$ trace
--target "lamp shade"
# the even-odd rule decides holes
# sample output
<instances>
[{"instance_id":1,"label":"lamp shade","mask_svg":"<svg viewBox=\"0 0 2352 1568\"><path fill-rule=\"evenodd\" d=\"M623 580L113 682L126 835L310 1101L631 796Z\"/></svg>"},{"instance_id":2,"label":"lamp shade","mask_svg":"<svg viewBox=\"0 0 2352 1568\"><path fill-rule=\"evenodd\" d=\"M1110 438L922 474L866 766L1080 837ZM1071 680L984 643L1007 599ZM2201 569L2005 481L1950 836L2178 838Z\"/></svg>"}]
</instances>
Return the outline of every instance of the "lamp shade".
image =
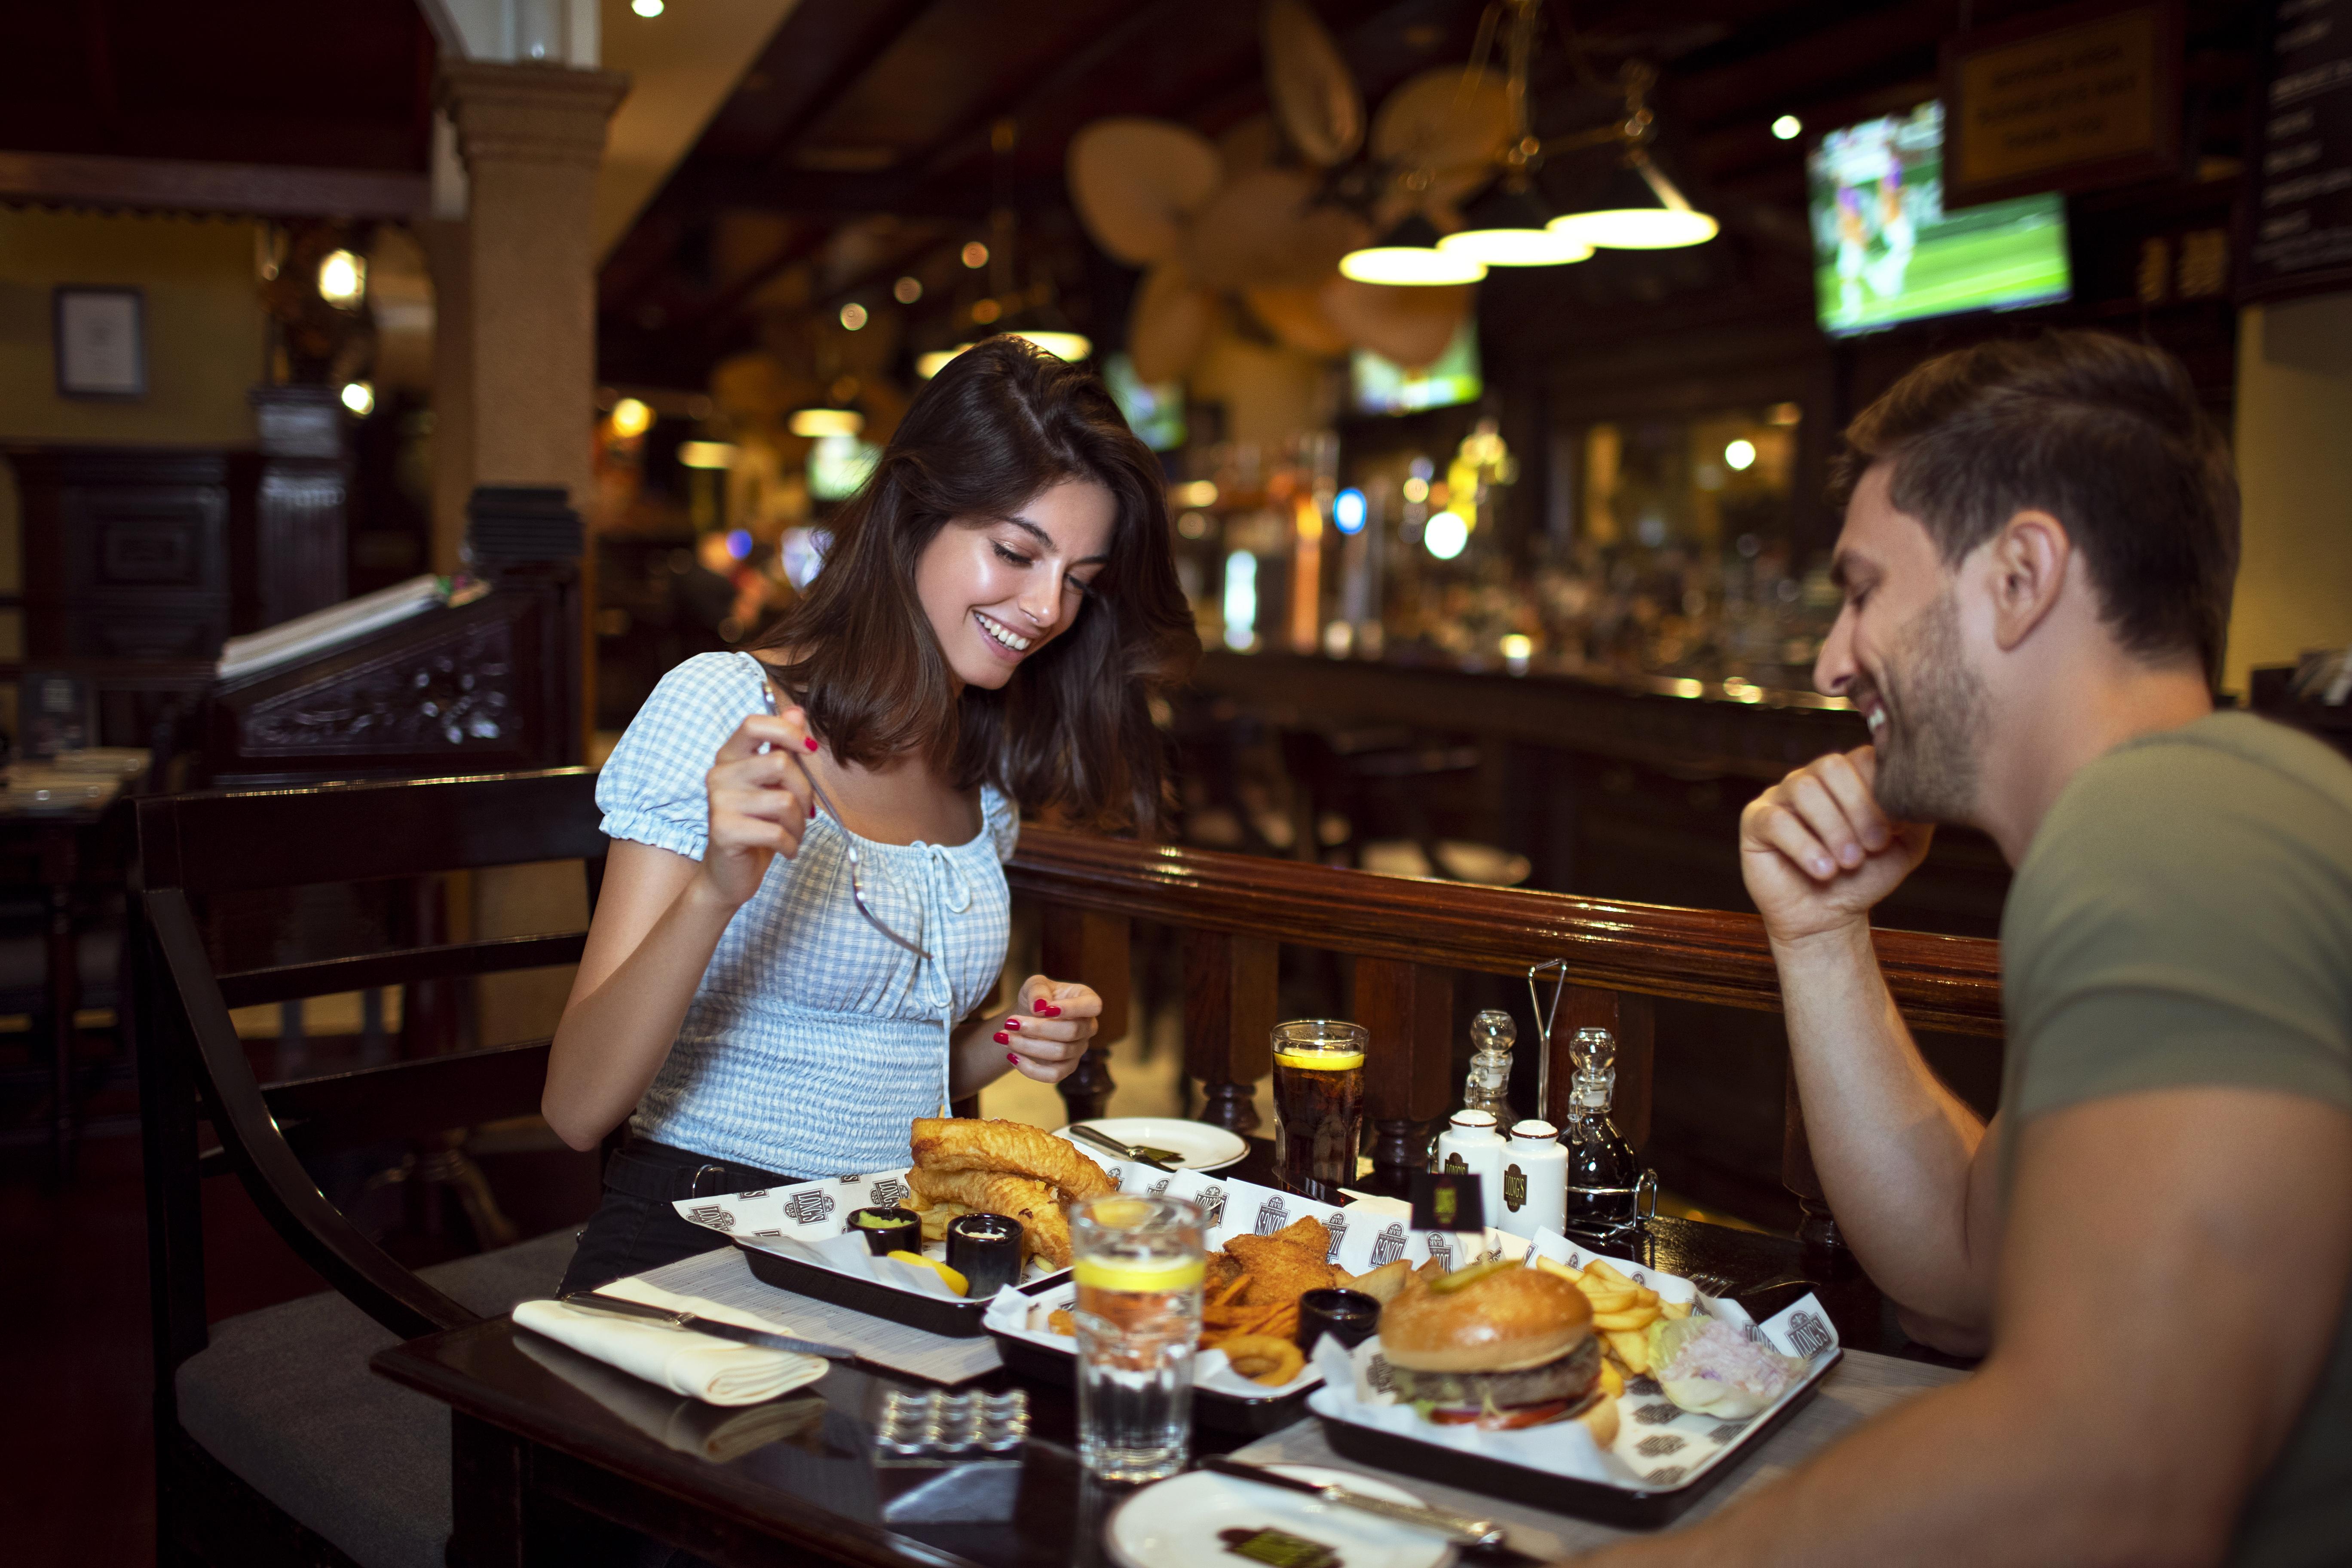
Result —
<instances>
[{"instance_id":1,"label":"lamp shade","mask_svg":"<svg viewBox=\"0 0 2352 1568\"><path fill-rule=\"evenodd\" d=\"M1438 232L1426 218L1417 214L1406 218L1374 245L1347 253L1339 261L1339 269L1344 277L1358 282L1396 286L1460 285L1477 282L1486 276L1486 265L1473 257L1449 254L1438 248Z\"/></svg>"},{"instance_id":2,"label":"lamp shade","mask_svg":"<svg viewBox=\"0 0 2352 1568\"><path fill-rule=\"evenodd\" d=\"M1591 246L1574 234L1552 232L1548 226L1551 215L1531 191L1522 186L1499 189L1469 211L1467 228L1437 240L1437 247L1444 254L1466 258L1488 266L1552 266L1583 261L1592 255Z\"/></svg>"},{"instance_id":3,"label":"lamp shade","mask_svg":"<svg viewBox=\"0 0 2352 1568\"><path fill-rule=\"evenodd\" d=\"M1719 226L1712 216L1696 211L1641 149L1631 151L1593 205L1551 219L1549 231L1596 247L1637 249L1672 248L1704 243L1718 233Z\"/></svg>"}]
</instances>

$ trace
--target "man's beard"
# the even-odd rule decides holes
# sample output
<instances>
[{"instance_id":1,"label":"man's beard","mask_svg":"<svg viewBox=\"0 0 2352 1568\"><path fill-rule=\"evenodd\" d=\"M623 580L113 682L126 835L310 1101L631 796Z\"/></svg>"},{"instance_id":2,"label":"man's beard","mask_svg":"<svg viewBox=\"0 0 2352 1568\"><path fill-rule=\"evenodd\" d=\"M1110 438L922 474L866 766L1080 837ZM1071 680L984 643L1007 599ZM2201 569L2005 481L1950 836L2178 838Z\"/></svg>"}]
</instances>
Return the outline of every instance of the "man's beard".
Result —
<instances>
[{"instance_id":1,"label":"man's beard","mask_svg":"<svg viewBox=\"0 0 2352 1568\"><path fill-rule=\"evenodd\" d=\"M1877 763L1874 793L1882 810L1900 821L1962 823L1971 821L1976 808L1987 714L1982 682L1966 662L1956 598L1948 589L1914 619L1895 658L1887 663L1879 687L1885 721L1876 738Z\"/></svg>"}]
</instances>

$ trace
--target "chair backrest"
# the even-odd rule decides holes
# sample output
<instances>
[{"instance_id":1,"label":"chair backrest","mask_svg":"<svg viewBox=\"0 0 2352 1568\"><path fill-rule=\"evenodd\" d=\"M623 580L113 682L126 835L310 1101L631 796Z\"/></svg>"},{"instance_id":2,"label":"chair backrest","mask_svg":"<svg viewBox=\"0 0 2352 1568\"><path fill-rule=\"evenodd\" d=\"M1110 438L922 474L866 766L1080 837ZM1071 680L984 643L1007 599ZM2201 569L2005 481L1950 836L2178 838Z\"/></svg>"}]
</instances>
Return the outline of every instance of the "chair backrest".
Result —
<instances>
[{"instance_id":1,"label":"chair backrest","mask_svg":"<svg viewBox=\"0 0 2352 1568\"><path fill-rule=\"evenodd\" d=\"M585 931L411 945L223 971L206 937L208 902L332 883L363 883L570 859L583 861L593 902L606 854L589 769L562 769L488 776L189 794L139 803L139 888L143 928L133 943L147 1173L159 1397L168 1400L173 1368L205 1343L200 1182L233 1170L266 1218L302 1259L377 1321L404 1338L471 1321L475 1315L394 1259L335 1206L305 1167L297 1149L426 1135L537 1110L545 1073L546 1041L430 1056L264 1085L232 1022L230 1008L397 984L406 986L577 962ZM209 1155L197 1148L199 1120L209 1121L221 1146Z\"/></svg>"}]
</instances>

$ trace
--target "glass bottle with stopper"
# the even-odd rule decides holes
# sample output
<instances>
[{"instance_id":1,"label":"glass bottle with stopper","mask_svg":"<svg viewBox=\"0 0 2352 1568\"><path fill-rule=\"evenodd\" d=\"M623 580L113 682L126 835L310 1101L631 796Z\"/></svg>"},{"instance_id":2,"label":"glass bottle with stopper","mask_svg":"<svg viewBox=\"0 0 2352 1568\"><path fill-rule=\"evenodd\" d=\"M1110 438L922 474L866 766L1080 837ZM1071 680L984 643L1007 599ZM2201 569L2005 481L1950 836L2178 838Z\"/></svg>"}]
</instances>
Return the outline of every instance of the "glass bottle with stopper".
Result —
<instances>
[{"instance_id":1,"label":"glass bottle with stopper","mask_svg":"<svg viewBox=\"0 0 2352 1568\"><path fill-rule=\"evenodd\" d=\"M1606 1028L1578 1028L1570 1047L1574 1073L1568 1121L1560 1139L1568 1152L1565 1217L1568 1227L1603 1232L1620 1231L1649 1217L1655 1210L1656 1182L1614 1124L1611 1115L1615 1082L1616 1041Z\"/></svg>"},{"instance_id":2,"label":"glass bottle with stopper","mask_svg":"<svg viewBox=\"0 0 2352 1568\"><path fill-rule=\"evenodd\" d=\"M1508 1104L1508 1087L1517 1027L1507 1012L1489 1008L1477 1013L1470 1027L1474 1052L1466 1077L1463 1110L1490 1111L1498 1129L1509 1129L1517 1120Z\"/></svg>"}]
</instances>

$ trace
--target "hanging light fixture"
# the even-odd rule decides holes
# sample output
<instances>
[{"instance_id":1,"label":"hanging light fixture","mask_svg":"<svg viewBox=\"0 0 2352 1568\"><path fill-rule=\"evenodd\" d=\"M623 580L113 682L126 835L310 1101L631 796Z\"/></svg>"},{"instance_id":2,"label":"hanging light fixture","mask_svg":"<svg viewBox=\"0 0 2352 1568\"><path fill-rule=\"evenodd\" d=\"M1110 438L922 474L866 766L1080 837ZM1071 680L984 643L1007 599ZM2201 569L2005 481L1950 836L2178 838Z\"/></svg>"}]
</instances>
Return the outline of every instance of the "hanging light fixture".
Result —
<instances>
[{"instance_id":1,"label":"hanging light fixture","mask_svg":"<svg viewBox=\"0 0 2352 1568\"><path fill-rule=\"evenodd\" d=\"M1511 142L1500 158L1504 175L1499 186L1469 213L1469 227L1437 241L1440 251L1490 266L1530 267L1570 264L1590 258L1592 247L1573 236L1552 232L1548 226L1551 215L1532 189L1531 175L1547 151L1546 144L1532 134L1528 106L1528 73L1541 0L1510 0L1511 24L1507 47L1506 91L1512 128Z\"/></svg>"},{"instance_id":2,"label":"hanging light fixture","mask_svg":"<svg viewBox=\"0 0 2352 1568\"><path fill-rule=\"evenodd\" d=\"M1646 94L1656 79L1654 70L1641 62L1628 62L1622 72L1627 101L1624 121L1570 140L1580 142L1616 142L1623 148L1619 166L1591 205L1549 220L1549 231L1593 247L1634 249L1673 248L1703 243L1714 237L1720 226L1711 216L1696 211L1650 156L1647 150L1655 136L1655 119L1646 103Z\"/></svg>"},{"instance_id":3,"label":"hanging light fixture","mask_svg":"<svg viewBox=\"0 0 2352 1568\"><path fill-rule=\"evenodd\" d=\"M1359 282L1399 286L1459 285L1477 282L1486 276L1486 264L1467 255L1451 254L1440 248L1440 236L1432 222L1417 213L1404 219L1374 245L1348 253L1338 265L1343 276Z\"/></svg>"},{"instance_id":4,"label":"hanging light fixture","mask_svg":"<svg viewBox=\"0 0 2352 1568\"><path fill-rule=\"evenodd\" d=\"M788 428L793 436L812 438L836 436L856 437L861 433L865 423L863 415L856 410L827 407L809 407L795 411L790 417Z\"/></svg>"}]
</instances>

